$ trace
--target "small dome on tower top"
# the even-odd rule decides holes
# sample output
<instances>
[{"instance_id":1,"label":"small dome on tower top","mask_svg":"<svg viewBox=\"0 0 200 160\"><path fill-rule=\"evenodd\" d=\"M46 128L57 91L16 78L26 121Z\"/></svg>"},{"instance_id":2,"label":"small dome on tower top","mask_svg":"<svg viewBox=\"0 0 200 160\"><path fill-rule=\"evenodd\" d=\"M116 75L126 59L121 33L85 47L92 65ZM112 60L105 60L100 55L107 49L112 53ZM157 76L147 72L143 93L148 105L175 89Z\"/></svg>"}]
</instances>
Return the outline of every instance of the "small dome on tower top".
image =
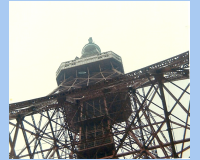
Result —
<instances>
[{"instance_id":1,"label":"small dome on tower top","mask_svg":"<svg viewBox=\"0 0 200 160\"><path fill-rule=\"evenodd\" d=\"M101 51L100 47L93 42L92 37L91 37L88 39L89 43L84 46L82 50L82 54L81 58L83 58L95 55L101 53Z\"/></svg>"}]
</instances>

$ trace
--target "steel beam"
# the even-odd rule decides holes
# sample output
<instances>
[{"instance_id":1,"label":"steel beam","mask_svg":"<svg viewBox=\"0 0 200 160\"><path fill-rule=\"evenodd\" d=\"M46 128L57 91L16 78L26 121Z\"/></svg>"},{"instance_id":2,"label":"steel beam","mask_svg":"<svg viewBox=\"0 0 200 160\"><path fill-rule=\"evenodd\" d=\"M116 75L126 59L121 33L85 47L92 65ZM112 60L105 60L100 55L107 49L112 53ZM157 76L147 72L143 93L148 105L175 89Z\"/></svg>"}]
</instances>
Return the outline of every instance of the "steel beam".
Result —
<instances>
[{"instance_id":1,"label":"steel beam","mask_svg":"<svg viewBox=\"0 0 200 160\"><path fill-rule=\"evenodd\" d=\"M165 97L163 89L163 86L162 79L159 79L158 82L160 91L161 99L163 106L165 117L168 130L169 137L170 141L173 154L174 159L175 158L179 158L176 152L175 147L175 146L172 133L171 128L169 117L169 114L167 110L167 106L166 104Z\"/></svg>"}]
</instances>

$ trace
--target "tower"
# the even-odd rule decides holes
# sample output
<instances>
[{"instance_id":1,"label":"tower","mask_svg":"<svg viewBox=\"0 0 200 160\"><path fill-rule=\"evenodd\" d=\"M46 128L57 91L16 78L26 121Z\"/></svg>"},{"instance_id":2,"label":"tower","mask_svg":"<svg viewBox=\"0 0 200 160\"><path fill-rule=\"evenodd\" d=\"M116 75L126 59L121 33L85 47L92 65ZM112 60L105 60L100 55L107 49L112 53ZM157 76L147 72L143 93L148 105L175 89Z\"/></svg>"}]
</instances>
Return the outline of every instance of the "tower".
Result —
<instances>
[{"instance_id":1,"label":"tower","mask_svg":"<svg viewBox=\"0 0 200 160\"><path fill-rule=\"evenodd\" d=\"M11 104L9 104L9 158L20 159L24 158L37 159L73 159L77 158L81 159L100 158L106 159L117 158L121 159L152 158L176 158L189 157L190 145L190 93L189 89L190 85L189 78L189 51L188 51L167 59L125 74L123 68L121 57L111 51L102 53L100 47L89 37L89 43L84 46L82 50L82 56L73 60L61 63L56 73L56 79L58 86L53 92L46 96Z\"/></svg>"},{"instance_id":2,"label":"tower","mask_svg":"<svg viewBox=\"0 0 200 160\"><path fill-rule=\"evenodd\" d=\"M109 89L104 89L102 96L93 96L90 98L79 97L75 97L78 108L74 114L73 110L69 105L63 106L65 111L67 121L72 123L68 123L70 130L74 133L79 135L78 146L78 154L77 158L84 158L88 159L93 158L101 158L112 155L115 149L113 135L112 130L112 126L116 123L123 122L130 116L131 110L130 100L128 94L127 96L127 91L122 91L114 93L110 93ZM84 46L82 50L82 55L79 59L77 56L74 60L61 63L60 67L58 68L56 81L57 80L58 87L58 91L62 93L63 89L69 91L72 89L87 87L113 78L114 77L125 74L124 73L122 61L120 56L111 51L102 53L100 47L94 43L91 37L88 39L89 43ZM61 105L67 100L63 99L59 101Z\"/></svg>"}]
</instances>

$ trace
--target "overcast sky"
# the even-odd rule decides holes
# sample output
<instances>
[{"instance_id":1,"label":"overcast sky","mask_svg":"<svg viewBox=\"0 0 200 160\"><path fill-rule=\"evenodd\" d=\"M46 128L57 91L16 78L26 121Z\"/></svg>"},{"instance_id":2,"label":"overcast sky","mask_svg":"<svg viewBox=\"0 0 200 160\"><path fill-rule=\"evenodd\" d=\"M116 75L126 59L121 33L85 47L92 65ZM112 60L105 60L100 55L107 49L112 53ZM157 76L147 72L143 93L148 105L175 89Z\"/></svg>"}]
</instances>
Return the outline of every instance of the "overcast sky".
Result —
<instances>
[{"instance_id":1,"label":"overcast sky","mask_svg":"<svg viewBox=\"0 0 200 160\"><path fill-rule=\"evenodd\" d=\"M57 87L55 74L61 62L72 60L77 56L80 57L83 46L88 42L88 38L92 37L95 43L100 47L102 52L113 51L122 57L124 68L126 73L149 65L184 52L190 50L190 2L185 1L181 2L170 1L144 2L128 1L124 2L120 1L112 2L99 1L89 2L82 2L78 1L74 2L64 1L55 2L29 1L24 2L10 1L9 4L9 103L17 102L45 96Z\"/></svg>"}]
</instances>

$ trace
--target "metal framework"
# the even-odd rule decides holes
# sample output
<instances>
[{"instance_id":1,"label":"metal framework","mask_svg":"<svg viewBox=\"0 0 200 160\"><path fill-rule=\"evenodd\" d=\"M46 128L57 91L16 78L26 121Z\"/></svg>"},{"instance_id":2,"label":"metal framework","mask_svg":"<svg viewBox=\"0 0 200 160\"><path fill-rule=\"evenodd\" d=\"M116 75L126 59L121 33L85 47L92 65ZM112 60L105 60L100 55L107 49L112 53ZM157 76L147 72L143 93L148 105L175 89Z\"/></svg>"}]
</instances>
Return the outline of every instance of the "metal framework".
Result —
<instances>
[{"instance_id":1,"label":"metal framework","mask_svg":"<svg viewBox=\"0 0 200 160\"><path fill-rule=\"evenodd\" d=\"M9 105L9 142L10 146L9 155L9 159L29 159L58 159L89 158L83 150L92 147L105 148L105 143L107 148L112 148L112 152L108 151L103 154L101 149L89 150L93 152L91 158L101 158L105 159L118 158L122 159L153 158L188 158L190 155L190 103L189 60L189 51L165 60L126 74L121 74L113 64L112 72L104 70L103 72L99 65L100 72L91 74L87 74L87 77L81 78L74 78L64 79L57 89L47 96L35 99L12 104ZM90 130L80 131L84 129L80 127L79 123L83 123L83 118L89 122L101 115L101 120L94 126L95 133L87 132ZM120 102L121 107L115 111L111 111L113 106L117 106ZM90 101L98 99L99 106L97 107L94 102ZM84 106L92 108L84 111ZM103 102L104 108L100 107ZM100 130L102 135L98 136ZM102 153L103 156L97 156ZM85 138L81 137L85 134ZM108 137L111 137L109 142Z\"/></svg>"}]
</instances>

